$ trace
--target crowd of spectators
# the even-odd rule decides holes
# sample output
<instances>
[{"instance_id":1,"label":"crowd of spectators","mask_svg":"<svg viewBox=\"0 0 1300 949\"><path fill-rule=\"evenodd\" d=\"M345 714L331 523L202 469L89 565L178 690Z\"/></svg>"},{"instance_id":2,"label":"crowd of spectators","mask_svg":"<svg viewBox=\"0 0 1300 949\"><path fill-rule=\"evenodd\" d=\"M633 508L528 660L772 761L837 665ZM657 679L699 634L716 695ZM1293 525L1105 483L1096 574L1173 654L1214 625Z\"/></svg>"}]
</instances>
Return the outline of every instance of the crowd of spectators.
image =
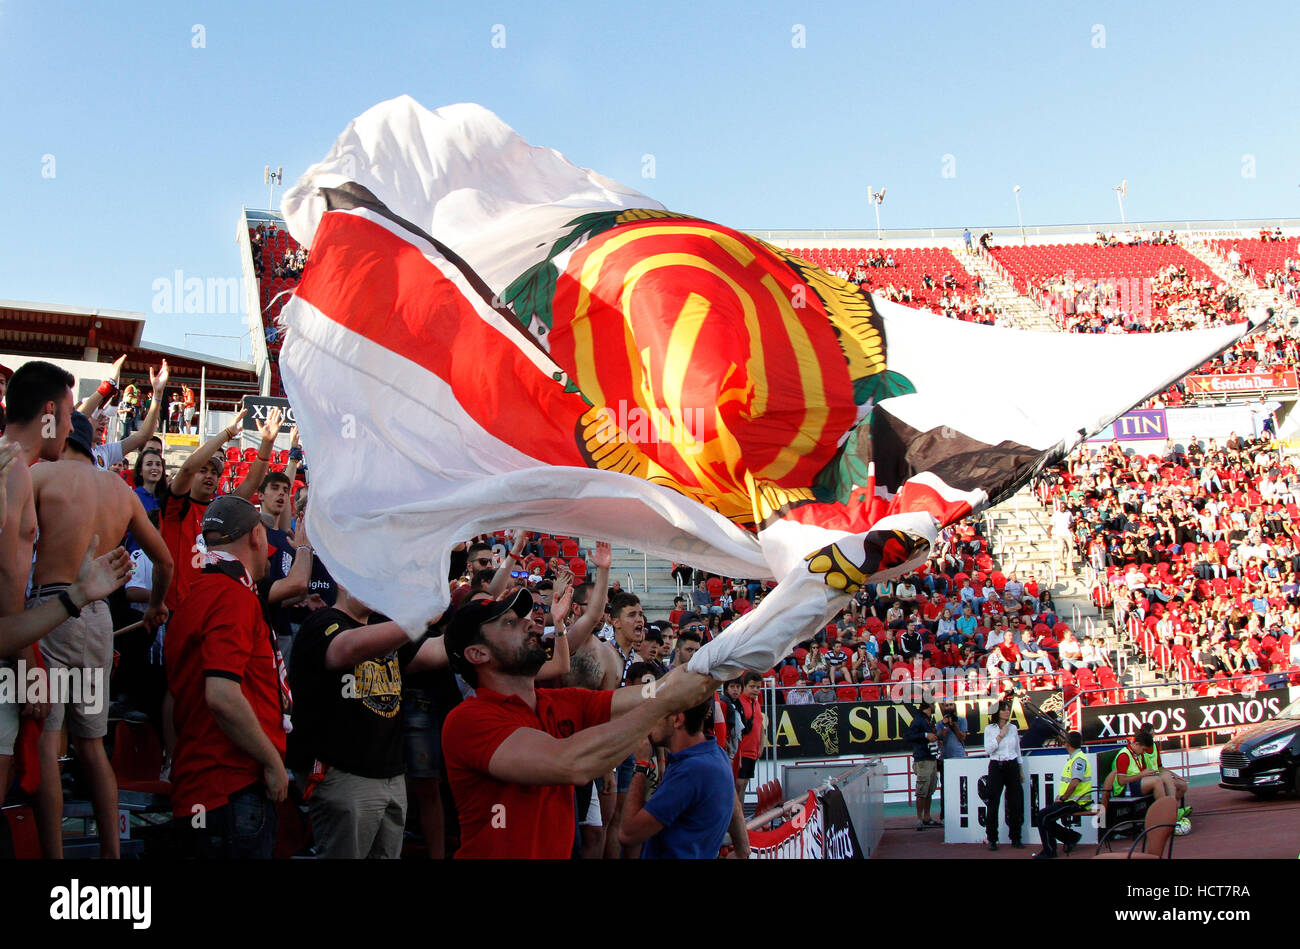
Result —
<instances>
[{"instance_id":1,"label":"crowd of spectators","mask_svg":"<svg viewBox=\"0 0 1300 949\"><path fill-rule=\"evenodd\" d=\"M1045 308L1062 320L1063 328L1070 332L1091 333L1167 332L1208 328L1244 320L1236 292L1223 283L1208 279L1194 279L1183 265L1171 263L1163 267L1152 278L1077 278L1067 274L1053 276L1039 282L1031 291Z\"/></svg>"},{"instance_id":2,"label":"crowd of spectators","mask_svg":"<svg viewBox=\"0 0 1300 949\"><path fill-rule=\"evenodd\" d=\"M1158 231L1153 235L1146 236L1140 231L1127 230L1122 239L1113 233L1097 232L1093 246L1102 247L1160 245L1176 245L1181 243L1172 229L1167 232L1163 230Z\"/></svg>"},{"instance_id":3,"label":"crowd of spectators","mask_svg":"<svg viewBox=\"0 0 1300 949\"><path fill-rule=\"evenodd\" d=\"M92 423L74 410L61 369L42 374L53 403L18 389L15 435L37 438L27 410L54 405L71 427L96 477L126 480L138 516L120 549L86 564L69 603L104 597L105 630L119 629L110 683L112 728L86 740L131 744L130 779L167 799L174 814L170 846L177 854L219 858L306 854L322 857L476 856L716 857L728 832L737 856L749 853L741 801L762 747L761 677L751 674L723 686L684 669L692 654L728 621L761 600L766 591L702 576L701 615L683 608L655 622L647 621L637 598L609 579L609 545L584 549L575 539L521 531L469 538L451 553L451 609L417 642L335 581L314 553L307 527L310 487L295 431L288 457L274 449L283 418L273 409L249 458L229 443L243 432L242 416L168 471L154 411L131 443L136 458L116 457L107 445L110 463L91 460ZM488 627L507 617L526 636L521 650L544 651L524 690L563 718L564 703L578 702L582 743L603 735L605 768L579 755L560 781L535 774L500 777L498 763L480 758L483 749L510 736L487 728L521 652L475 651ZM563 728L546 715L522 730L571 748L573 718ZM507 834L496 834L488 785L518 806ZM68 617L58 602L20 613L25 626ZM0 658L33 655L11 644L8 611L0 622ZM65 426L30 449L53 460ZM23 512L17 500L0 508L5 536L19 536L7 514ZM19 453L6 442L0 452L2 474L14 470ZM536 760L552 770L564 758L550 746ZM60 829L54 824L44 852L58 854ZM73 752L90 767L80 732ZM165 370L154 381L155 404L167 381ZM0 785L10 790L9 746ZM20 771L29 778L41 772L30 759ZM507 771L529 756L511 752ZM117 837L101 836L106 855ZM532 822L527 807L543 806Z\"/></svg>"},{"instance_id":4,"label":"crowd of spectators","mask_svg":"<svg viewBox=\"0 0 1300 949\"><path fill-rule=\"evenodd\" d=\"M1083 448L1038 480L1038 494L1069 527L1073 548L1088 565L1095 603L1113 610L1118 627L1133 637L1152 667L1169 681L1197 681L1199 693L1228 687L1223 681L1246 674L1231 686L1237 689L1300 683L1300 527L1300 473L1269 438L1243 438L1234 435L1222 443L1192 439L1185 448L1170 444L1161 455L1127 455L1116 441L1101 450Z\"/></svg>"},{"instance_id":5,"label":"crowd of spectators","mask_svg":"<svg viewBox=\"0 0 1300 949\"><path fill-rule=\"evenodd\" d=\"M1300 245L1295 245L1295 257L1270 245L1289 243L1283 237L1279 228L1274 234L1262 230L1258 241L1216 241L1210 243L1210 247L1221 255L1233 269L1261 286L1275 291L1286 300L1294 304L1300 302ZM1245 245L1245 253L1240 249Z\"/></svg>"}]
</instances>

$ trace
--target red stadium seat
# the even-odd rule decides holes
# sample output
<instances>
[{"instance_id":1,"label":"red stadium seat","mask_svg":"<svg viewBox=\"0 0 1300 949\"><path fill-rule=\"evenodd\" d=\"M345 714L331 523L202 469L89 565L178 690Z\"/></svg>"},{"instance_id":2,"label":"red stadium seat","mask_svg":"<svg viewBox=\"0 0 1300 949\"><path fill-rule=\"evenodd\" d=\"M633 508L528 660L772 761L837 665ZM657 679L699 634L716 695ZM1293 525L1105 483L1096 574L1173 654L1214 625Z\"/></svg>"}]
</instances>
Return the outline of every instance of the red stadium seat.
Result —
<instances>
[{"instance_id":1,"label":"red stadium seat","mask_svg":"<svg viewBox=\"0 0 1300 949\"><path fill-rule=\"evenodd\" d=\"M165 795L170 795L170 783L159 778L164 761L163 747L152 724L148 723L137 723L120 720L115 726L112 765L119 789L123 790Z\"/></svg>"}]
</instances>

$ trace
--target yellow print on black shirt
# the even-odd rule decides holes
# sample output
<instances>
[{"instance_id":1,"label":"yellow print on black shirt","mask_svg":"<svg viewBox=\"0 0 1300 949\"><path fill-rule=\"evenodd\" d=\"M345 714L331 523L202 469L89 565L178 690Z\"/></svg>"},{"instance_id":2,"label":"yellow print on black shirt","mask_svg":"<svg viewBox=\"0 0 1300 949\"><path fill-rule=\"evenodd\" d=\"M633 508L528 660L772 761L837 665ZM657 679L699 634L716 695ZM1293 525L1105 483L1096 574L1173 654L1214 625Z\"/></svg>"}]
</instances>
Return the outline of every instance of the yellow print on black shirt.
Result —
<instances>
[{"instance_id":1,"label":"yellow print on black shirt","mask_svg":"<svg viewBox=\"0 0 1300 949\"><path fill-rule=\"evenodd\" d=\"M402 686L399 662L395 653L377 660L366 660L354 666L355 697L360 698L367 709L385 718L392 718L400 711Z\"/></svg>"}]
</instances>

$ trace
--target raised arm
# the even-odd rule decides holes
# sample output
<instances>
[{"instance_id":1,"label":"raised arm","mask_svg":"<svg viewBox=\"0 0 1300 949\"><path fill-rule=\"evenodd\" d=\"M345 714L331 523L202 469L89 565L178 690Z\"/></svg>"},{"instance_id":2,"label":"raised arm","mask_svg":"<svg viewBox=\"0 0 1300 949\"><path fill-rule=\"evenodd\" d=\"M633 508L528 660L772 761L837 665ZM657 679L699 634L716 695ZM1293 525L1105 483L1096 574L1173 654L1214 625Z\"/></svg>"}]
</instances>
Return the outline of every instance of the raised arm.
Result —
<instances>
[{"instance_id":1,"label":"raised arm","mask_svg":"<svg viewBox=\"0 0 1300 949\"><path fill-rule=\"evenodd\" d=\"M235 495L248 499L258 490L266 473L275 441L283 421L283 414L278 406L269 410L267 421L259 426L258 431L261 438L257 459L251 466L247 477L232 491Z\"/></svg>"},{"instance_id":2,"label":"raised arm","mask_svg":"<svg viewBox=\"0 0 1300 949\"><path fill-rule=\"evenodd\" d=\"M389 621L340 632L331 638L325 657L326 668L333 670L348 668L362 661L385 655L410 641L406 633L397 623Z\"/></svg>"},{"instance_id":3,"label":"raised arm","mask_svg":"<svg viewBox=\"0 0 1300 949\"><path fill-rule=\"evenodd\" d=\"M163 601L172 579L174 568L173 559L159 532L146 515L139 497L122 482L122 487L128 496L132 512L129 527L131 533L152 563L152 590L143 619L149 629L154 631L167 620L168 611Z\"/></svg>"},{"instance_id":4,"label":"raised arm","mask_svg":"<svg viewBox=\"0 0 1300 949\"><path fill-rule=\"evenodd\" d=\"M195 449L180 467L170 483L170 489L173 494L179 496L188 493L196 475L203 467L224 445L228 441L238 436L247 409L240 411L231 424Z\"/></svg>"},{"instance_id":5,"label":"raised arm","mask_svg":"<svg viewBox=\"0 0 1300 949\"><path fill-rule=\"evenodd\" d=\"M90 395L77 406L77 410L88 416L96 410L118 387L118 382L123 365L126 359L126 354L122 354L112 365L112 374L102 382L95 392Z\"/></svg>"},{"instance_id":6,"label":"raised arm","mask_svg":"<svg viewBox=\"0 0 1300 949\"><path fill-rule=\"evenodd\" d=\"M648 698L642 696L634 708L604 724L579 731L569 738L557 739L538 729L519 728L497 747L489 763L489 772L496 780L511 783L544 785L583 784L613 770L648 733L657 721L668 715L704 701L718 686L710 676L682 671L680 677L666 676ZM616 699L625 689L614 693Z\"/></svg>"},{"instance_id":7,"label":"raised arm","mask_svg":"<svg viewBox=\"0 0 1300 949\"><path fill-rule=\"evenodd\" d=\"M158 425L164 388L169 377L169 368L164 358L158 373L151 366L149 371L152 390L152 397L150 407L139 429L126 438L121 443L124 456L143 447L154 434Z\"/></svg>"},{"instance_id":8,"label":"raised arm","mask_svg":"<svg viewBox=\"0 0 1300 949\"><path fill-rule=\"evenodd\" d=\"M268 592L268 602L273 605L292 601L308 593L314 561L314 552L307 535L305 518L299 518L293 538L295 553L291 567L287 575L273 583Z\"/></svg>"},{"instance_id":9,"label":"raised arm","mask_svg":"<svg viewBox=\"0 0 1300 949\"><path fill-rule=\"evenodd\" d=\"M544 681L566 675L571 669L571 649L566 632L565 619L571 610L573 593L572 574L566 571L557 581L553 596L551 612L555 622L556 637L552 658L545 663L535 677Z\"/></svg>"},{"instance_id":10,"label":"raised arm","mask_svg":"<svg viewBox=\"0 0 1300 949\"><path fill-rule=\"evenodd\" d=\"M514 541L511 549L504 559L488 587L487 592L493 599L499 598L506 590L514 567L527 543L530 532L521 529L516 531Z\"/></svg>"},{"instance_id":11,"label":"raised arm","mask_svg":"<svg viewBox=\"0 0 1300 949\"><path fill-rule=\"evenodd\" d=\"M296 425L291 428L291 444L288 463L286 467L285 474L289 481L289 490L292 492L301 455L301 449L299 439L299 431ZM278 518L275 526L281 530L288 530L291 524L293 509L292 503L286 503Z\"/></svg>"},{"instance_id":12,"label":"raised arm","mask_svg":"<svg viewBox=\"0 0 1300 949\"><path fill-rule=\"evenodd\" d=\"M605 606L608 598L609 576L612 559L611 545L607 542L598 541L592 554L592 560L597 569L590 598L583 616L574 622L568 631L568 647L571 653L581 648L596 629L598 623L603 625Z\"/></svg>"}]
</instances>

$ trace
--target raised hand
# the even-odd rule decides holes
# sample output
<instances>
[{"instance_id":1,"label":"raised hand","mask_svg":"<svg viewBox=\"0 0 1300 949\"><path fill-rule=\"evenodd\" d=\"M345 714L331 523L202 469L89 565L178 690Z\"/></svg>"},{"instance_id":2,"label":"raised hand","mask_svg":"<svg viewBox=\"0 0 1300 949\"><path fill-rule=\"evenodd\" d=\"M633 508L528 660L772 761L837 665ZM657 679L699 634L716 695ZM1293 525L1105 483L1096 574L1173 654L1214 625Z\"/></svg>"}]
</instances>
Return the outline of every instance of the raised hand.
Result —
<instances>
[{"instance_id":1,"label":"raised hand","mask_svg":"<svg viewBox=\"0 0 1300 949\"><path fill-rule=\"evenodd\" d=\"M612 561L612 549L610 543L603 541L598 541L592 553L592 562L597 569L603 569L607 570L611 567Z\"/></svg>"},{"instance_id":2,"label":"raised hand","mask_svg":"<svg viewBox=\"0 0 1300 949\"><path fill-rule=\"evenodd\" d=\"M562 630L567 627L569 616L571 612L574 589L568 581L572 579L571 575L561 588L561 581L557 579L552 601L551 614L556 626Z\"/></svg>"},{"instance_id":3,"label":"raised hand","mask_svg":"<svg viewBox=\"0 0 1300 949\"><path fill-rule=\"evenodd\" d=\"M291 429L291 448L296 448L300 447L299 434L299 429L295 424Z\"/></svg>"},{"instance_id":4,"label":"raised hand","mask_svg":"<svg viewBox=\"0 0 1300 949\"><path fill-rule=\"evenodd\" d=\"M161 403L165 387L170 378L168 364L164 358L160 368L156 373L152 366L149 371L153 399Z\"/></svg>"},{"instance_id":5,"label":"raised hand","mask_svg":"<svg viewBox=\"0 0 1300 949\"><path fill-rule=\"evenodd\" d=\"M258 432L263 442L273 442L278 435L283 422L283 411L277 406L271 408L267 415L267 420L258 427Z\"/></svg>"},{"instance_id":6,"label":"raised hand","mask_svg":"<svg viewBox=\"0 0 1300 949\"><path fill-rule=\"evenodd\" d=\"M239 436L242 429L242 425L247 415L247 409L245 408L240 410L230 425L223 430L227 440L233 439Z\"/></svg>"},{"instance_id":7,"label":"raised hand","mask_svg":"<svg viewBox=\"0 0 1300 949\"><path fill-rule=\"evenodd\" d=\"M120 374L126 360L127 356L124 352L112 365L113 371L111 377L115 383L120 379Z\"/></svg>"}]
</instances>

